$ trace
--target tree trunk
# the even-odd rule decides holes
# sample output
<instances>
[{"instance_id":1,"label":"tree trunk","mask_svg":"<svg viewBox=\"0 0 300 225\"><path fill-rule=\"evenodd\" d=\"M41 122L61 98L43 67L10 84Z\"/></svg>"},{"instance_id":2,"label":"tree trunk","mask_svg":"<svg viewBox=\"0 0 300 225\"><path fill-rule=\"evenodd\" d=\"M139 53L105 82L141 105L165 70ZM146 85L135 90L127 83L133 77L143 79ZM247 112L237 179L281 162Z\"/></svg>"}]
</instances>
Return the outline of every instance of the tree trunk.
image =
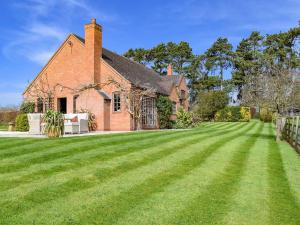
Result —
<instances>
[{"instance_id":1,"label":"tree trunk","mask_svg":"<svg viewBox=\"0 0 300 225\"><path fill-rule=\"evenodd\" d=\"M141 119L140 118L136 118L135 121L136 126L136 130L139 130L137 131L142 130Z\"/></svg>"}]
</instances>

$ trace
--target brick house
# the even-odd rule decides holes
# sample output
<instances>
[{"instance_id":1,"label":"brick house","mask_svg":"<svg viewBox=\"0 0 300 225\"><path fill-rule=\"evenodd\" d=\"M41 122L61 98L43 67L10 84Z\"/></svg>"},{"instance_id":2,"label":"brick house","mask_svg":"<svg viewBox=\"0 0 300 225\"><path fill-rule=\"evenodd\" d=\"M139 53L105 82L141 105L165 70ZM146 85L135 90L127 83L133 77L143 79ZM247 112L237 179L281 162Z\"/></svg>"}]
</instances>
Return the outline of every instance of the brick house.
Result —
<instances>
[{"instance_id":1,"label":"brick house","mask_svg":"<svg viewBox=\"0 0 300 225\"><path fill-rule=\"evenodd\" d=\"M74 34L70 34L61 45L34 80L27 87L23 94L24 100L36 102L36 112L44 112L49 108L65 113L71 113L80 111L82 109L90 111L95 115L97 124L97 130L133 130L135 126L133 118L127 111L119 89L113 85L100 85L109 83L108 79L113 79L121 83L128 88L152 88L155 92L155 96L161 95L168 96L173 103L173 112L172 119L176 118L175 111L181 106L188 110L188 105L186 79L182 76L173 74L171 65L168 68L168 75L163 77L159 75L154 71L102 47L102 27L96 23L96 19L92 19L90 24L85 25L85 39ZM155 101L156 96L143 101L142 128L159 128L156 112ZM38 92L52 93L43 97Z\"/></svg>"}]
</instances>

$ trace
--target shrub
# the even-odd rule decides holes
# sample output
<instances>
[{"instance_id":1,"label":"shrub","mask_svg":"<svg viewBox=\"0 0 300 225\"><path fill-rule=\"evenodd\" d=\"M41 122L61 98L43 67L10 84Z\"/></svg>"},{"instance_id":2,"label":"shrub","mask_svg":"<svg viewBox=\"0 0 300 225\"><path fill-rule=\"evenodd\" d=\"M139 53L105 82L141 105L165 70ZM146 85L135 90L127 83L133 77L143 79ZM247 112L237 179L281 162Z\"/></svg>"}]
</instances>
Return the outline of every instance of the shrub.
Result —
<instances>
[{"instance_id":1,"label":"shrub","mask_svg":"<svg viewBox=\"0 0 300 225\"><path fill-rule=\"evenodd\" d=\"M19 114L16 118L16 129L17 131L21 131L24 132L29 130L29 125L28 121L27 114Z\"/></svg>"},{"instance_id":2,"label":"shrub","mask_svg":"<svg viewBox=\"0 0 300 225\"><path fill-rule=\"evenodd\" d=\"M239 121L249 122L251 119L251 111L250 107L241 107L240 111L241 115L241 120Z\"/></svg>"},{"instance_id":3,"label":"shrub","mask_svg":"<svg viewBox=\"0 0 300 225\"><path fill-rule=\"evenodd\" d=\"M172 123L170 119L170 117L172 114L172 103L170 99L168 97L164 96L159 96L157 100L156 104L159 120L160 128L164 129L173 127L172 126Z\"/></svg>"},{"instance_id":4,"label":"shrub","mask_svg":"<svg viewBox=\"0 0 300 225\"><path fill-rule=\"evenodd\" d=\"M212 120L214 117L216 112L222 109L228 104L228 100L229 100L227 92L223 91L211 91L207 92L200 92L197 98L197 102L193 109L193 112L198 115L201 119L202 120Z\"/></svg>"},{"instance_id":5,"label":"shrub","mask_svg":"<svg viewBox=\"0 0 300 225\"><path fill-rule=\"evenodd\" d=\"M62 113L53 111L54 110L48 110L44 116L43 119L46 124L45 129L45 131L48 137L53 138L62 136L64 132L64 117Z\"/></svg>"},{"instance_id":6,"label":"shrub","mask_svg":"<svg viewBox=\"0 0 300 225\"><path fill-rule=\"evenodd\" d=\"M234 122L239 122L237 121L246 122L250 121L251 117L250 108L248 107L230 106L226 106L225 108L218 111L215 115L215 121Z\"/></svg>"},{"instance_id":7,"label":"shrub","mask_svg":"<svg viewBox=\"0 0 300 225\"><path fill-rule=\"evenodd\" d=\"M33 103L35 102L25 101L21 104L20 109L20 113L26 114L29 113L34 113L35 109L35 103Z\"/></svg>"},{"instance_id":8,"label":"shrub","mask_svg":"<svg viewBox=\"0 0 300 225\"><path fill-rule=\"evenodd\" d=\"M267 123L272 122L272 118L273 114L268 108L261 108L260 111L260 120Z\"/></svg>"},{"instance_id":9,"label":"shrub","mask_svg":"<svg viewBox=\"0 0 300 225\"><path fill-rule=\"evenodd\" d=\"M185 111L182 107L180 108L179 108L176 114L176 119L175 128L180 129L189 128L193 127L193 114L191 112Z\"/></svg>"}]
</instances>

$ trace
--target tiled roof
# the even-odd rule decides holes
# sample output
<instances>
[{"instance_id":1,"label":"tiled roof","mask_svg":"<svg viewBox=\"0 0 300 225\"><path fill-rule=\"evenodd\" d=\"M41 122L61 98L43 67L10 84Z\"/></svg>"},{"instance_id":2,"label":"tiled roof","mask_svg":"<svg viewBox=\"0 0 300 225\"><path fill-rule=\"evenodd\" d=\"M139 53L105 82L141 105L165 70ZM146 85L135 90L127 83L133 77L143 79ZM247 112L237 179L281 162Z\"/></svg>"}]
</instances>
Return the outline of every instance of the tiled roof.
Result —
<instances>
[{"instance_id":1,"label":"tiled roof","mask_svg":"<svg viewBox=\"0 0 300 225\"><path fill-rule=\"evenodd\" d=\"M103 47L102 52L102 59L112 67L126 79L136 86L143 88L154 88L156 92L167 95L169 95L173 85L178 85L182 78L182 76L175 75L169 76L161 76L154 71L148 68L141 64L132 61L125 57L119 55ZM75 36L81 41L84 43L85 41L84 39L76 35Z\"/></svg>"},{"instance_id":2,"label":"tiled roof","mask_svg":"<svg viewBox=\"0 0 300 225\"><path fill-rule=\"evenodd\" d=\"M174 83L176 86L180 84L181 80L183 77L182 75L170 75L172 76L167 76L161 77L164 79L168 81L170 81L174 82Z\"/></svg>"}]
</instances>

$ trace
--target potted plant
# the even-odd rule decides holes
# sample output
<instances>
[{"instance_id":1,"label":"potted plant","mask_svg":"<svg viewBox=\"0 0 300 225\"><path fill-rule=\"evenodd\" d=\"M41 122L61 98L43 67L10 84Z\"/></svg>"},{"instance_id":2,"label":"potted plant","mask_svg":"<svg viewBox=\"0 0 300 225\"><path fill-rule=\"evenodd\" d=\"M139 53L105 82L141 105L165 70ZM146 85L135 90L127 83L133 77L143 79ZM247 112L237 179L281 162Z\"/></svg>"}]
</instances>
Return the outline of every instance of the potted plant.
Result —
<instances>
[{"instance_id":1,"label":"potted plant","mask_svg":"<svg viewBox=\"0 0 300 225\"><path fill-rule=\"evenodd\" d=\"M43 115L43 120L46 125L45 126L45 132L49 138L54 138L58 137L63 136L64 130L64 117L62 113L53 111L54 110L48 110L44 116Z\"/></svg>"}]
</instances>

